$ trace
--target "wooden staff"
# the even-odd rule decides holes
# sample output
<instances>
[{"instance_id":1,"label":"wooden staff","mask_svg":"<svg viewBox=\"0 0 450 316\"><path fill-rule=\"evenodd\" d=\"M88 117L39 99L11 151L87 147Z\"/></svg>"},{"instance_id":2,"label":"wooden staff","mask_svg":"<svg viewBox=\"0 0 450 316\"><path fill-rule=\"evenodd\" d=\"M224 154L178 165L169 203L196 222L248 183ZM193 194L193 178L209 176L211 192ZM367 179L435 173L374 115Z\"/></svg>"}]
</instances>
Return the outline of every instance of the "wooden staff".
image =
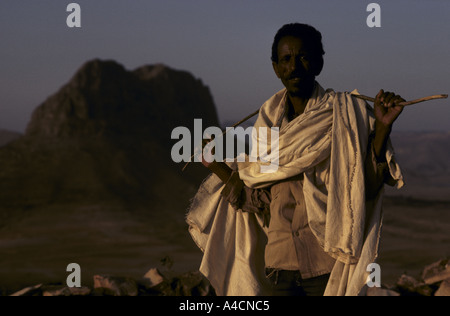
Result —
<instances>
[{"instance_id":1,"label":"wooden staff","mask_svg":"<svg viewBox=\"0 0 450 316\"><path fill-rule=\"evenodd\" d=\"M402 106L407 106L419 103L436 99L444 99L448 97L448 95L446 94L441 94L439 95L434 95L417 99L415 100L398 103ZM259 113L259 108L258 110L247 116L233 125L234 126L230 126L233 128L243 123ZM375 98L372 98L367 96L355 94L350 94L353 96L357 98L372 102L375 102ZM188 165L189 165L190 161L185 164L185 165L182 170L183 171L185 170ZM222 136L226 134L228 130L226 129L222 134ZM195 156L195 154L193 154L190 159L191 161Z\"/></svg>"},{"instance_id":2,"label":"wooden staff","mask_svg":"<svg viewBox=\"0 0 450 316\"><path fill-rule=\"evenodd\" d=\"M402 106L407 106L431 100L438 99L443 99L448 97L448 95L446 94L441 94L439 95L435 95L422 98L410 101L402 102L398 104ZM357 98L372 102L375 102L375 98L368 97L363 95L352 94L352 96L353 96Z\"/></svg>"}]
</instances>

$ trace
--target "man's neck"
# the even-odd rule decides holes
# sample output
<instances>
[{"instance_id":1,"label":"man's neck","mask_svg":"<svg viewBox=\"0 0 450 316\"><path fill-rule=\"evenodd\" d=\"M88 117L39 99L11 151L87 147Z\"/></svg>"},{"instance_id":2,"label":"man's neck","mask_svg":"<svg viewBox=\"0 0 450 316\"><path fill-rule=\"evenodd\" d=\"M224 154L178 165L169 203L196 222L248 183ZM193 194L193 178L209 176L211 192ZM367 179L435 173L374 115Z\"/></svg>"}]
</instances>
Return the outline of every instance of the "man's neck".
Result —
<instances>
[{"instance_id":1,"label":"man's neck","mask_svg":"<svg viewBox=\"0 0 450 316\"><path fill-rule=\"evenodd\" d=\"M288 95L289 101L289 106L293 108L292 109L294 112L296 116L302 114L304 111L306 107L307 101L308 103L309 98L294 96Z\"/></svg>"},{"instance_id":2,"label":"man's neck","mask_svg":"<svg viewBox=\"0 0 450 316\"><path fill-rule=\"evenodd\" d=\"M304 111L309 100L313 93L315 85L313 84L309 90L308 88L308 92L304 93L301 95L295 95L288 93L289 107L292 109L290 109L295 116L301 115Z\"/></svg>"},{"instance_id":3,"label":"man's neck","mask_svg":"<svg viewBox=\"0 0 450 316\"><path fill-rule=\"evenodd\" d=\"M289 110L291 114L295 117L301 115L305 110L307 104L312 94L312 91L311 93L308 97L293 95L288 94L288 100Z\"/></svg>"}]
</instances>

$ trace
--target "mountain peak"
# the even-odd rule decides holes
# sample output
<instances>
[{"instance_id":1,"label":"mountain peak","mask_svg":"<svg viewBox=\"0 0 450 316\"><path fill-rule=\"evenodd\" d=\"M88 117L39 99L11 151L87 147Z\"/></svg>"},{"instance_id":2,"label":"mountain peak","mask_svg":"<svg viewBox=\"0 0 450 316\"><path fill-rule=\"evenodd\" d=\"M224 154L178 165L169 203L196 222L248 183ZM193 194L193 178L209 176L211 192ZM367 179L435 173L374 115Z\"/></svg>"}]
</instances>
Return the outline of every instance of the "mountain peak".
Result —
<instances>
[{"instance_id":1,"label":"mountain peak","mask_svg":"<svg viewBox=\"0 0 450 316\"><path fill-rule=\"evenodd\" d=\"M201 81L185 71L174 70L163 64L148 65L140 67L133 71L128 71L120 64L111 60L104 61L97 59L84 63L68 83L62 87L59 91L51 96L35 110L25 133L30 136L53 137L95 136L109 134L131 135L156 132L166 137L174 127L182 125L196 118L204 118L208 124L218 126L218 120L212 97L208 88Z\"/></svg>"},{"instance_id":2,"label":"mountain peak","mask_svg":"<svg viewBox=\"0 0 450 316\"><path fill-rule=\"evenodd\" d=\"M142 80L152 80L152 79L166 75L169 72L174 71L174 70L164 64L160 63L159 63L152 65L148 65L142 66L133 71L133 72L136 76Z\"/></svg>"},{"instance_id":3,"label":"mountain peak","mask_svg":"<svg viewBox=\"0 0 450 316\"><path fill-rule=\"evenodd\" d=\"M126 72L125 68L118 63L112 60L108 60L104 61L99 59L93 59L95 60L88 61L82 65L72 78L69 84L71 84L75 87L95 89L100 81L104 80L116 78L119 76L123 76Z\"/></svg>"},{"instance_id":4,"label":"mountain peak","mask_svg":"<svg viewBox=\"0 0 450 316\"><path fill-rule=\"evenodd\" d=\"M202 166L193 166L181 176L181 171L171 158L171 146L176 141L171 139L172 130L178 126L192 127L195 118L201 118L210 125L218 126L216 111L209 89L188 72L175 70L161 64L144 66L130 72L115 61L92 60L82 65L68 82L36 108L26 130L26 134L5 146L0 147L0 161L2 168L0 175L0 216L7 205L12 208L27 205L40 205L86 201L113 203L117 199L127 204L146 205L150 199L154 205L161 203L162 209L175 208L166 203L181 205L167 194L174 188L187 196L193 194L191 185L200 181L199 175L206 176L206 169Z\"/></svg>"}]
</instances>

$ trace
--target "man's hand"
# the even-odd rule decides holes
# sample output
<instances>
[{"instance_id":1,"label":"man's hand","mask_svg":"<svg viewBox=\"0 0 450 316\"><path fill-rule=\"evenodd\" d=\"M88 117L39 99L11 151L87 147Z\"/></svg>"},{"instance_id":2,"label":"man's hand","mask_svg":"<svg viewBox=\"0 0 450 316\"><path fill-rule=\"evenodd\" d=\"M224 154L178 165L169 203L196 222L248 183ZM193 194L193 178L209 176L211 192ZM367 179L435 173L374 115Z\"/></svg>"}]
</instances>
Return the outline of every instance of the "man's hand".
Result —
<instances>
[{"instance_id":1,"label":"man's hand","mask_svg":"<svg viewBox=\"0 0 450 316\"><path fill-rule=\"evenodd\" d=\"M406 101L399 96L391 92L385 92L381 89L375 98L374 107L374 112L376 120L375 127L375 131L374 148L377 161L381 162L384 161L387 142L394 122L403 110L403 106L399 105L399 103Z\"/></svg>"},{"instance_id":2,"label":"man's hand","mask_svg":"<svg viewBox=\"0 0 450 316\"><path fill-rule=\"evenodd\" d=\"M401 97L391 92L385 92L382 90L380 90L375 99L374 106L374 113L378 124L382 125L378 127L382 127L390 129L395 121L403 110L403 106L398 104L406 101Z\"/></svg>"}]
</instances>

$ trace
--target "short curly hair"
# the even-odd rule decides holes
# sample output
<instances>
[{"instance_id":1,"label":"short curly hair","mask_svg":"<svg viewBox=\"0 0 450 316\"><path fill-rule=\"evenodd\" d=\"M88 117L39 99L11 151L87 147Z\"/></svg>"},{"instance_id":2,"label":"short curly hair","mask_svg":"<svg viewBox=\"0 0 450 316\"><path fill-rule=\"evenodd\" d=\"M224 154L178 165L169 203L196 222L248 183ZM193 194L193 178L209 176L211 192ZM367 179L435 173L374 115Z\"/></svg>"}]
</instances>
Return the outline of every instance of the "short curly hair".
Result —
<instances>
[{"instance_id":1,"label":"short curly hair","mask_svg":"<svg viewBox=\"0 0 450 316\"><path fill-rule=\"evenodd\" d=\"M290 23L292 24L287 24L281 27L275 35L274 40L272 47L272 51L271 60L276 63L278 62L278 45L280 41L283 37L290 36L296 37L302 39L314 53L320 54L322 57L325 53L322 42L322 36L320 32L313 27L307 24L297 23Z\"/></svg>"}]
</instances>

